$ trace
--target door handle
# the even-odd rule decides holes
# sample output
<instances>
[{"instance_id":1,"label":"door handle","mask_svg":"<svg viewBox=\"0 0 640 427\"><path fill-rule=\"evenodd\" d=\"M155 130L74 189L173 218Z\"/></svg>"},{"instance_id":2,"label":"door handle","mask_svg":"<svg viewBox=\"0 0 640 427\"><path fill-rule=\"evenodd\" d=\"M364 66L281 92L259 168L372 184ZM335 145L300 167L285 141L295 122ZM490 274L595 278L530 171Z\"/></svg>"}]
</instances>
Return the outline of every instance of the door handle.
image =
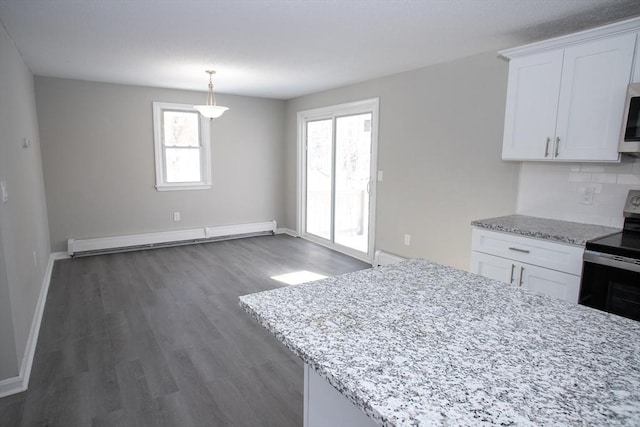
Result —
<instances>
[{"instance_id":1,"label":"door handle","mask_svg":"<svg viewBox=\"0 0 640 427\"><path fill-rule=\"evenodd\" d=\"M522 286L523 284L523 278L524 268L525 267L521 266L519 282L519 286Z\"/></svg>"},{"instance_id":2,"label":"door handle","mask_svg":"<svg viewBox=\"0 0 640 427\"><path fill-rule=\"evenodd\" d=\"M552 138L548 137L546 138L545 153L544 157L547 158L549 155L549 146L551 139Z\"/></svg>"},{"instance_id":3,"label":"door handle","mask_svg":"<svg viewBox=\"0 0 640 427\"><path fill-rule=\"evenodd\" d=\"M367 194L370 194L370 190L371 182L370 179L367 183L366 190Z\"/></svg>"}]
</instances>

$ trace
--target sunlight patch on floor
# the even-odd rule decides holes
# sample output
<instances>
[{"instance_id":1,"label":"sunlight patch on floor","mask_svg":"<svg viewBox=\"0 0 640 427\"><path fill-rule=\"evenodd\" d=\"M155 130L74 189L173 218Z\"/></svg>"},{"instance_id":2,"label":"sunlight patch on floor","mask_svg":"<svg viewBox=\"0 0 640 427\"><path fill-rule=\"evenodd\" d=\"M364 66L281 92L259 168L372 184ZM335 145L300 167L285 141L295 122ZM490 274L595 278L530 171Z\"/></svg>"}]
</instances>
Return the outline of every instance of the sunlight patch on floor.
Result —
<instances>
[{"instance_id":1,"label":"sunlight patch on floor","mask_svg":"<svg viewBox=\"0 0 640 427\"><path fill-rule=\"evenodd\" d=\"M326 278L327 276L304 270L294 272L275 276L273 276L270 278L284 283L290 285L295 285L318 280Z\"/></svg>"}]
</instances>

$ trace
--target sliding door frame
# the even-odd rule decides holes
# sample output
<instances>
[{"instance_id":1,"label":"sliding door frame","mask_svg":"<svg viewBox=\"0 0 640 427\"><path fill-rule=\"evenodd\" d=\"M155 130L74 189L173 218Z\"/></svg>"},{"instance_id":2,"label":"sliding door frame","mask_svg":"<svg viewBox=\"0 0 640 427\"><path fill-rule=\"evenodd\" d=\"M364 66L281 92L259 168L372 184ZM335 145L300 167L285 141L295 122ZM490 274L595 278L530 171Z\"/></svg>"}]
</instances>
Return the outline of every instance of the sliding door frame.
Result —
<instances>
[{"instance_id":1,"label":"sliding door frame","mask_svg":"<svg viewBox=\"0 0 640 427\"><path fill-rule=\"evenodd\" d=\"M297 210L296 217L297 235L303 238L346 254L369 263L373 262L375 244L376 214L377 172L379 105L379 98L372 98L359 101L301 111L297 113ZM366 113L371 113L372 117L371 150L370 167L371 175L369 181L369 223L368 230L369 236L367 254L325 239L306 233L306 122L327 119L332 119L335 135L335 118ZM332 241L334 236L333 225L334 217L332 220ZM332 205L332 218L335 210ZM336 185L332 181L332 186Z\"/></svg>"}]
</instances>

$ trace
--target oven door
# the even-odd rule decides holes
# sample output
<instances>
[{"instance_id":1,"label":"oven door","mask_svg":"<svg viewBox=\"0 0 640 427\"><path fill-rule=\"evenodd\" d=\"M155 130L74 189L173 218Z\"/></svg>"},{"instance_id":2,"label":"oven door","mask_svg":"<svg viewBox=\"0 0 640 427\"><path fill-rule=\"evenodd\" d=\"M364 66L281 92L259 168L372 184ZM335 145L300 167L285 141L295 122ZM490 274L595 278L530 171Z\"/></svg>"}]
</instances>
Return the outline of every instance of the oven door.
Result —
<instances>
[{"instance_id":1,"label":"oven door","mask_svg":"<svg viewBox=\"0 0 640 427\"><path fill-rule=\"evenodd\" d=\"M584 255L582 278L579 299L580 304L636 320L640 320L640 261L587 250Z\"/></svg>"}]
</instances>

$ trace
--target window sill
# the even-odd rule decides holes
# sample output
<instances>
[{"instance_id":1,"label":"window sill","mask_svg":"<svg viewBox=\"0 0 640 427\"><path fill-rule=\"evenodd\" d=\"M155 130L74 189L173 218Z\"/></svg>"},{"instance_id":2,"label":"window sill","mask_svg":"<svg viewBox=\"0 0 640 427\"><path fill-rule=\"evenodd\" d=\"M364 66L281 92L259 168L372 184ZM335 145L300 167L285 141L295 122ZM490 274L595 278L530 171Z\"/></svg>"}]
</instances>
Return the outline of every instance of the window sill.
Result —
<instances>
[{"instance_id":1,"label":"window sill","mask_svg":"<svg viewBox=\"0 0 640 427\"><path fill-rule=\"evenodd\" d=\"M155 187L157 191L167 191L190 190L204 190L211 189L213 185L207 184L187 184L183 185L179 184L177 185L156 185Z\"/></svg>"}]
</instances>

